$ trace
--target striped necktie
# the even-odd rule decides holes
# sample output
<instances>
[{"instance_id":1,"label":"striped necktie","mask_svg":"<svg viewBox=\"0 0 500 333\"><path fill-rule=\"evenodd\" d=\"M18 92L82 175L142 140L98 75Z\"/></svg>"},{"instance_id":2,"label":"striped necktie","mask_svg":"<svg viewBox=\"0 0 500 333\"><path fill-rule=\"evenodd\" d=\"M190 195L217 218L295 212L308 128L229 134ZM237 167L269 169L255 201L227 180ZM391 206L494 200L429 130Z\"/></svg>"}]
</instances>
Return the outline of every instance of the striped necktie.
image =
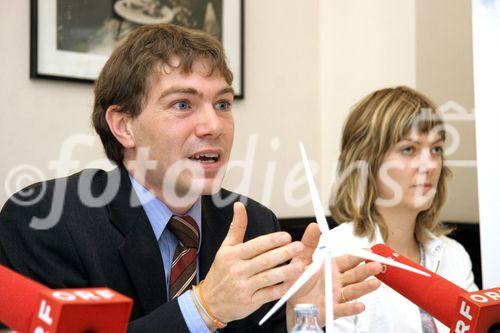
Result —
<instances>
[{"instance_id":1,"label":"striped necktie","mask_svg":"<svg viewBox=\"0 0 500 333\"><path fill-rule=\"evenodd\" d=\"M173 215L167 225L168 230L172 232L175 235L179 242L174 254L170 272L170 280L169 289L170 301L181 295L185 290L189 288L195 283L196 273L196 262L199 240L199 231L197 223L189 216L179 216Z\"/></svg>"}]
</instances>

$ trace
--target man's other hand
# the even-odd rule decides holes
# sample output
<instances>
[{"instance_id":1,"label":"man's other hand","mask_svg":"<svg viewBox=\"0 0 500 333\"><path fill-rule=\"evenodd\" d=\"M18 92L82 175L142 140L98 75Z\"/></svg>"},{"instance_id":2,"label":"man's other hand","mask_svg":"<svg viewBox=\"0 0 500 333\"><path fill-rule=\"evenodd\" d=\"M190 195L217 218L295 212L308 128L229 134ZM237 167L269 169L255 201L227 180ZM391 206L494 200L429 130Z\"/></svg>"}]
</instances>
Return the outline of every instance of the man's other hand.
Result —
<instances>
[{"instance_id":1,"label":"man's other hand","mask_svg":"<svg viewBox=\"0 0 500 333\"><path fill-rule=\"evenodd\" d=\"M343 255L332 259L333 286L334 308L335 318L354 315L358 314L364 311L365 307L363 303L356 301L360 297L369 293L377 289L380 285L380 281L376 278L368 279L370 277L379 274L383 268L381 264L377 262L373 262L363 265L359 265L364 259L348 255ZM325 300L324 277L324 270L322 267L319 272L312 277L287 303L287 325L290 329L295 321L295 315L293 311L294 306L301 303L314 304L318 306L320 316L319 320L322 327L325 322ZM310 223L306 229L301 241L304 246L304 250L296 257L292 260L291 264L297 264L304 267L308 265L312 262L312 255L318 243L321 234L317 223ZM296 280L292 279L284 283L289 287Z\"/></svg>"},{"instance_id":2,"label":"man's other hand","mask_svg":"<svg viewBox=\"0 0 500 333\"><path fill-rule=\"evenodd\" d=\"M247 225L247 218L245 206L237 201L234 205L234 216L227 235L220 248L201 288L205 299L208 306L219 321L228 322L246 317L264 304L271 301L278 299L285 293L289 286L283 283L285 280L298 278L302 272L304 267L301 261L286 263L303 252L305 246L300 242L291 242L291 236L285 232L278 232L257 237L246 242L243 241Z\"/></svg>"}]
</instances>

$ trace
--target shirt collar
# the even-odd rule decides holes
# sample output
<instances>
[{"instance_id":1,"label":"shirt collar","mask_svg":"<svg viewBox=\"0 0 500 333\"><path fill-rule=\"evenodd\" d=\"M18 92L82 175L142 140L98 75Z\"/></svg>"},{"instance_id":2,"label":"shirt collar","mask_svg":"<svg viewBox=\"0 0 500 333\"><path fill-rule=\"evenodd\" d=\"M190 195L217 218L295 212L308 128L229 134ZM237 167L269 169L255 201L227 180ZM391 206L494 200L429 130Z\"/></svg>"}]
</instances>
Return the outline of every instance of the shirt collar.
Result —
<instances>
[{"instance_id":1,"label":"shirt collar","mask_svg":"<svg viewBox=\"0 0 500 333\"><path fill-rule=\"evenodd\" d=\"M427 228L425 231L427 235L428 239L423 245L426 253L431 253L435 255L441 248L442 246L442 242L441 238L437 236L429 230Z\"/></svg>"},{"instance_id":2,"label":"shirt collar","mask_svg":"<svg viewBox=\"0 0 500 333\"><path fill-rule=\"evenodd\" d=\"M161 201L129 174L132 186L138 197L140 202L144 209L151 225L157 241L158 241L173 214L171 210ZM200 231L201 231L201 196L186 214L193 218L196 222Z\"/></svg>"},{"instance_id":3,"label":"shirt collar","mask_svg":"<svg viewBox=\"0 0 500 333\"><path fill-rule=\"evenodd\" d=\"M376 223L374 223L374 227L375 235L373 242L371 242L371 245L380 244L385 244L385 242L383 238L378 224Z\"/></svg>"}]
</instances>

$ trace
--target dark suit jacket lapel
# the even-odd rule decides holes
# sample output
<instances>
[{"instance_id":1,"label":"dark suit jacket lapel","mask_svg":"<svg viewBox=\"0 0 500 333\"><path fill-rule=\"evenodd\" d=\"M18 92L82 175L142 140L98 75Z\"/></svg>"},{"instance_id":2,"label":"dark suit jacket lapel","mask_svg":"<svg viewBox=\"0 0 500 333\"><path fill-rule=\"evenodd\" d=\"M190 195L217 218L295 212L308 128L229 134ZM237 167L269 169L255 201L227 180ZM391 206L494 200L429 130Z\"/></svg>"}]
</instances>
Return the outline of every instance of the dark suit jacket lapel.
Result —
<instances>
[{"instance_id":1,"label":"dark suit jacket lapel","mask_svg":"<svg viewBox=\"0 0 500 333\"><path fill-rule=\"evenodd\" d=\"M232 204L219 208L215 206L211 196L202 196L202 242L200 250L199 258L200 280L204 278L213 262L216 254L226 235L233 217Z\"/></svg>"},{"instance_id":2,"label":"dark suit jacket lapel","mask_svg":"<svg viewBox=\"0 0 500 333\"><path fill-rule=\"evenodd\" d=\"M124 263L132 281L145 314L149 313L167 301L165 275L160 250L152 228L145 212L141 205L135 191L133 191L127 171L122 166L108 173L108 177L120 177L120 189L115 197L108 206L111 221L120 231L124 236L124 240L118 249Z\"/></svg>"}]
</instances>

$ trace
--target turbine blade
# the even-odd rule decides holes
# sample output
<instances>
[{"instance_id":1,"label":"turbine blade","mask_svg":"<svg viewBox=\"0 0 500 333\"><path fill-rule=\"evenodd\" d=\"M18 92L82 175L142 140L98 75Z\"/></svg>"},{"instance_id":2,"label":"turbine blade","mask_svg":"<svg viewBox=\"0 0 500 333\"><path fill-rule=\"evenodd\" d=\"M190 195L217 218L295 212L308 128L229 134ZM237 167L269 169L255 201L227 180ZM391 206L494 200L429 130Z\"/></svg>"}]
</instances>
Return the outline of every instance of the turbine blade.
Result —
<instances>
[{"instance_id":1,"label":"turbine blade","mask_svg":"<svg viewBox=\"0 0 500 333\"><path fill-rule=\"evenodd\" d=\"M345 253L355 256L373 261L376 261L388 265L400 268L418 274L425 276L430 277L430 274L428 273L413 267L379 255L367 250L363 249L350 249Z\"/></svg>"},{"instance_id":2,"label":"turbine blade","mask_svg":"<svg viewBox=\"0 0 500 333\"><path fill-rule=\"evenodd\" d=\"M309 162L304 146L302 142L300 142L299 145L306 176L308 183L312 201L316 219L320 229L320 231L324 234L328 233L329 227L325 215L318 192L314 180Z\"/></svg>"},{"instance_id":3,"label":"turbine blade","mask_svg":"<svg viewBox=\"0 0 500 333\"><path fill-rule=\"evenodd\" d=\"M331 258L327 258L324 262L325 270L325 305L326 333L332 333L333 331L334 312L333 303L333 278Z\"/></svg>"},{"instance_id":4,"label":"turbine blade","mask_svg":"<svg viewBox=\"0 0 500 333\"><path fill-rule=\"evenodd\" d=\"M324 256L319 260L313 261L283 296L270 310L261 320L258 325L261 325L266 321L294 294L321 268L324 260Z\"/></svg>"}]
</instances>

